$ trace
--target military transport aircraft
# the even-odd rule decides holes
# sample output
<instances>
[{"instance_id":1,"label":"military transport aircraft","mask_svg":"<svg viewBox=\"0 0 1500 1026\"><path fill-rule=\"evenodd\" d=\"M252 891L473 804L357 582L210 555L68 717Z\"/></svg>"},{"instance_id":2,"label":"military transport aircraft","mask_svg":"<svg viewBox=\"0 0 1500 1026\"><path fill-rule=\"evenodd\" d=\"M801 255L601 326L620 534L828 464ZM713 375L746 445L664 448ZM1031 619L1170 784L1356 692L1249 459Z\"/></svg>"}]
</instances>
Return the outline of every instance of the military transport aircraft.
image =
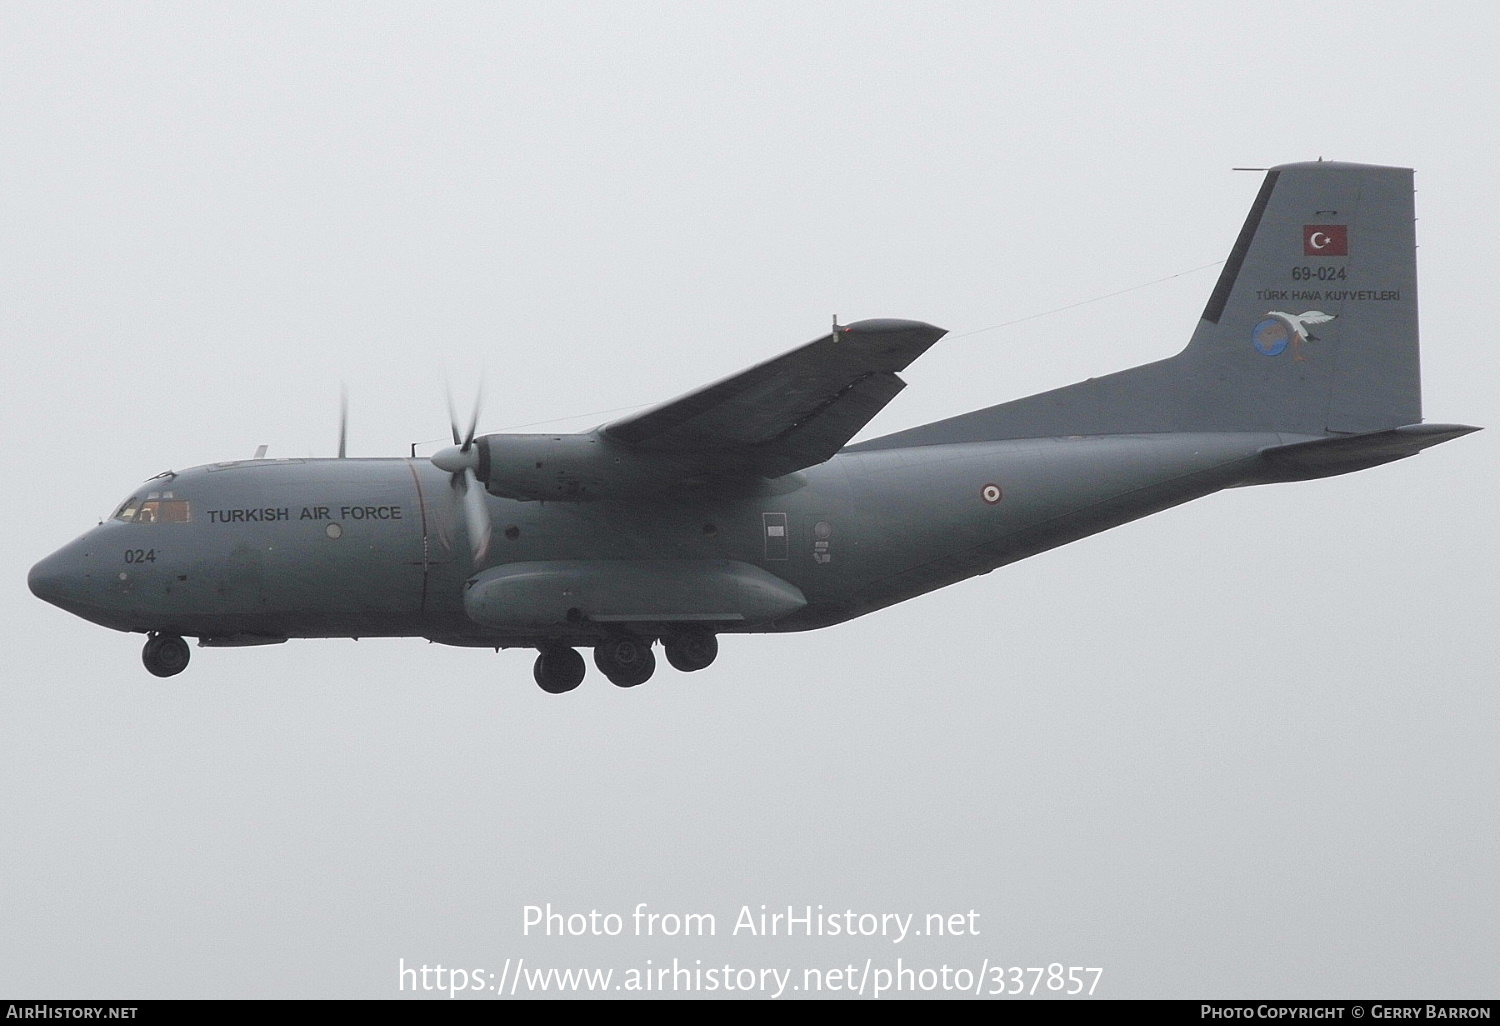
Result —
<instances>
[{"instance_id":1,"label":"military transport aircraft","mask_svg":"<svg viewBox=\"0 0 1500 1026\"><path fill-rule=\"evenodd\" d=\"M657 642L677 670L700 671L716 659L718 634L809 630L838 623L1225 488L1327 477L1401 459L1477 428L1421 422L1412 170L1320 161L1270 169L1186 349L1174 357L850 446L848 441L906 386L897 375L946 332L923 322L863 319L710 386L581 434L476 434L477 413L461 431L450 409L454 444L428 458L244 460L164 473L140 486L99 526L34 566L28 580L36 596L105 627L145 634L144 666L161 678L182 672L190 657L185 635L208 647L281 643L290 638L416 636L456 646L537 648L534 678L549 693L569 692L585 678L584 647L612 683L631 688L653 675Z\"/></svg>"}]
</instances>

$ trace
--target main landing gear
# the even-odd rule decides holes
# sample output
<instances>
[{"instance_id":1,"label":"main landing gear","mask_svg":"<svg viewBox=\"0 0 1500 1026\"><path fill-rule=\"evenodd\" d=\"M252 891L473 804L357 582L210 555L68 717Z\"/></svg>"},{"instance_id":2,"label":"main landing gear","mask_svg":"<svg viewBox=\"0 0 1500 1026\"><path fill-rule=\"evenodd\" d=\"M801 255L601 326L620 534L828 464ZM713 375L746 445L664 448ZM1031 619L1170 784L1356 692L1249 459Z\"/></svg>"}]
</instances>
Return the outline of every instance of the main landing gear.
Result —
<instances>
[{"instance_id":1,"label":"main landing gear","mask_svg":"<svg viewBox=\"0 0 1500 1026\"><path fill-rule=\"evenodd\" d=\"M544 691L553 694L565 693L578 687L585 675L586 669L583 657L573 648L562 645L541 647L534 665L534 679Z\"/></svg>"},{"instance_id":2,"label":"main landing gear","mask_svg":"<svg viewBox=\"0 0 1500 1026\"><path fill-rule=\"evenodd\" d=\"M668 661L674 668L684 672L694 672L708 667L716 658L718 651L718 643L715 635L707 631L697 630L689 630L669 637L664 640L664 649Z\"/></svg>"},{"instance_id":3,"label":"main landing gear","mask_svg":"<svg viewBox=\"0 0 1500 1026\"><path fill-rule=\"evenodd\" d=\"M624 688L635 687L647 681L654 673L656 662L649 640L626 635L621 635L602 642L594 648L594 660L597 667L617 686Z\"/></svg>"},{"instance_id":4,"label":"main landing gear","mask_svg":"<svg viewBox=\"0 0 1500 1026\"><path fill-rule=\"evenodd\" d=\"M612 635L601 641L594 647L594 662L601 672L616 686L624 688L636 687L650 679L656 668L651 638L622 633ZM573 647L557 642L540 647L534 666L534 678L543 690L553 694L565 693L578 687L586 673L584 659ZM675 632L662 640L668 663L680 671L692 672L706 668L715 660L719 645L714 634L707 630L692 629Z\"/></svg>"},{"instance_id":5,"label":"main landing gear","mask_svg":"<svg viewBox=\"0 0 1500 1026\"><path fill-rule=\"evenodd\" d=\"M153 634L148 636L142 652L142 661L148 671L155 676L163 678L170 677L180 673L187 667L190 659L190 648L181 636L166 634Z\"/></svg>"}]
</instances>

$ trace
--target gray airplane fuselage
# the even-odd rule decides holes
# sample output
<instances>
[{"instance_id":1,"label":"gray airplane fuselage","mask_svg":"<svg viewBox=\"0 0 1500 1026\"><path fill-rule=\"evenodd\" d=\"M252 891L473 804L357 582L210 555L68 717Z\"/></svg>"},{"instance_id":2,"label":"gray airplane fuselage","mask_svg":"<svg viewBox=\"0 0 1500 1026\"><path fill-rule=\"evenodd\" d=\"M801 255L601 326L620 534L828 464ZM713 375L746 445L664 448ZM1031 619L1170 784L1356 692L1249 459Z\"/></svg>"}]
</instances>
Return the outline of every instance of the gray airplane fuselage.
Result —
<instances>
[{"instance_id":1,"label":"gray airplane fuselage","mask_svg":"<svg viewBox=\"0 0 1500 1026\"><path fill-rule=\"evenodd\" d=\"M771 622L724 620L712 624L717 633L805 630L833 624L1255 477L1260 450L1297 439L1260 433L1181 433L969 443L841 453L823 465L731 495L681 493L659 502L522 502L486 496L496 537L483 563L473 562L447 475L425 459L255 460L199 467L145 483L134 497L167 492L190 509L187 522L106 521L44 561L32 572L32 588L77 615L120 631L165 631L228 645L293 637L421 636L451 644L531 647L551 640L588 645L601 635L601 624L591 621L500 627L476 623L464 610L465 582L492 566L560 561L716 567L728 561L760 568L798 589L807 604Z\"/></svg>"},{"instance_id":2,"label":"gray airplane fuselage","mask_svg":"<svg viewBox=\"0 0 1500 1026\"><path fill-rule=\"evenodd\" d=\"M587 671L577 648L592 648L595 664L613 684L632 688L652 676L658 642L673 668L694 673L715 661L720 634L809 630L841 622L1228 487L1321 478L1404 459L1477 428L1422 420L1413 175L1407 168L1316 161L1269 169L1187 346L1174 356L851 445L849 441L906 387L899 374L946 333L926 322L881 318L834 325L826 335L689 393L581 434L482 434L450 417L454 445L425 459L248 460L197 468L149 480L108 521L33 567L29 585L39 597L104 626L148 634L141 659L157 677L183 672L189 636L210 647L272 643L295 637L415 636L465 646L536 647L536 683L555 694L577 687Z\"/></svg>"}]
</instances>

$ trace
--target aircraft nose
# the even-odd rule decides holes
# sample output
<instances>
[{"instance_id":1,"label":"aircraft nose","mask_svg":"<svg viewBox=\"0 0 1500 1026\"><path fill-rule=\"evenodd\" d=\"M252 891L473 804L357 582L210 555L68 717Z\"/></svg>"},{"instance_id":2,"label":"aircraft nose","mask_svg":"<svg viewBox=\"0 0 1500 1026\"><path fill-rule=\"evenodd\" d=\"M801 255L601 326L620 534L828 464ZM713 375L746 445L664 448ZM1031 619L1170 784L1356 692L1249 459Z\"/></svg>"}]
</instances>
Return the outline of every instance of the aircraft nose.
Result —
<instances>
[{"instance_id":1,"label":"aircraft nose","mask_svg":"<svg viewBox=\"0 0 1500 1026\"><path fill-rule=\"evenodd\" d=\"M76 603L81 598L87 575L84 554L79 551L78 542L74 542L45 558L32 567L27 578L29 588L37 598L65 609Z\"/></svg>"},{"instance_id":2,"label":"aircraft nose","mask_svg":"<svg viewBox=\"0 0 1500 1026\"><path fill-rule=\"evenodd\" d=\"M61 551L45 558L32 567L27 578L28 587L36 597L55 605L64 594L67 575Z\"/></svg>"}]
</instances>

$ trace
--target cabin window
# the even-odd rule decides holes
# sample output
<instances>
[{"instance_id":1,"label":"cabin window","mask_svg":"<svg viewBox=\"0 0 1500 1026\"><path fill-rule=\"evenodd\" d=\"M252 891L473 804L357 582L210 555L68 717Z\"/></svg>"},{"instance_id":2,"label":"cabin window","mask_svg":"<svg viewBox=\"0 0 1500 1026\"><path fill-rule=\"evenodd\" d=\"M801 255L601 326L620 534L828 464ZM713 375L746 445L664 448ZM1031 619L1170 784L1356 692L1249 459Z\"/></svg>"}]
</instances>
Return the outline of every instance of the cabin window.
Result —
<instances>
[{"instance_id":1,"label":"cabin window","mask_svg":"<svg viewBox=\"0 0 1500 1026\"><path fill-rule=\"evenodd\" d=\"M149 499L143 502L136 513L135 519L136 523L182 523L191 521L190 501L175 499Z\"/></svg>"},{"instance_id":2,"label":"cabin window","mask_svg":"<svg viewBox=\"0 0 1500 1026\"><path fill-rule=\"evenodd\" d=\"M115 514L115 519L144 524L192 522L191 501L177 498L172 492L150 492L145 498L135 497L127 500Z\"/></svg>"}]
</instances>

